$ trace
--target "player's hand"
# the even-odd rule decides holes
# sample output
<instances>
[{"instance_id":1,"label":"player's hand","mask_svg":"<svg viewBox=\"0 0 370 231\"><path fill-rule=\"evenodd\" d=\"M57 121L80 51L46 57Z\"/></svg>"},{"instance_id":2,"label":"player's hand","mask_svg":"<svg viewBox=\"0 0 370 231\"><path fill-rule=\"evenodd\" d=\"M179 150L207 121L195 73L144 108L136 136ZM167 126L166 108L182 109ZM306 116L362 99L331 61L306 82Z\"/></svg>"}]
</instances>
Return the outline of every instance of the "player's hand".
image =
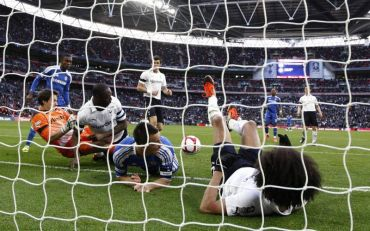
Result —
<instances>
[{"instance_id":1,"label":"player's hand","mask_svg":"<svg viewBox=\"0 0 370 231\"><path fill-rule=\"evenodd\" d=\"M31 101L33 98L33 94L30 92L26 97L26 103L32 102Z\"/></svg>"},{"instance_id":2,"label":"player's hand","mask_svg":"<svg viewBox=\"0 0 370 231\"><path fill-rule=\"evenodd\" d=\"M300 117L301 115L300 111L299 113L298 111L296 114L297 117Z\"/></svg>"},{"instance_id":3,"label":"player's hand","mask_svg":"<svg viewBox=\"0 0 370 231\"><path fill-rule=\"evenodd\" d=\"M278 134L279 140L279 145L282 146L291 146L291 143L289 137L285 134L286 135Z\"/></svg>"},{"instance_id":4,"label":"player's hand","mask_svg":"<svg viewBox=\"0 0 370 231\"><path fill-rule=\"evenodd\" d=\"M141 179L139 175L138 174L134 174L130 176L131 181L137 183L141 183Z\"/></svg>"},{"instance_id":5,"label":"player's hand","mask_svg":"<svg viewBox=\"0 0 370 231\"><path fill-rule=\"evenodd\" d=\"M166 95L168 96L172 96L172 90L168 89L167 88Z\"/></svg>"},{"instance_id":6,"label":"player's hand","mask_svg":"<svg viewBox=\"0 0 370 231\"><path fill-rule=\"evenodd\" d=\"M134 190L138 192L148 192L146 193L150 192L150 188L149 187L142 184L137 184L134 186Z\"/></svg>"},{"instance_id":7,"label":"player's hand","mask_svg":"<svg viewBox=\"0 0 370 231\"><path fill-rule=\"evenodd\" d=\"M72 129L76 124L76 119L74 115L70 115L69 120L68 118L67 122L64 127L61 128L61 132L64 133L65 133Z\"/></svg>"}]
</instances>

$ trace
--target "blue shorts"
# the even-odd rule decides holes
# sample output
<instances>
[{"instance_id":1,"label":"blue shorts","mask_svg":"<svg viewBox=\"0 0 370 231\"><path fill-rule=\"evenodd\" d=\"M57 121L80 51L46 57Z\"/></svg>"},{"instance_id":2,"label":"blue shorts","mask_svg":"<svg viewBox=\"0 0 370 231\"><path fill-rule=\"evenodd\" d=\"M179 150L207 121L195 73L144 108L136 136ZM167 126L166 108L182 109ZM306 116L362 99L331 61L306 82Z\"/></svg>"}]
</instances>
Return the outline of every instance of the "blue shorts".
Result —
<instances>
[{"instance_id":1,"label":"blue shorts","mask_svg":"<svg viewBox=\"0 0 370 231\"><path fill-rule=\"evenodd\" d=\"M225 143L225 146L221 147L215 147L213 149L213 154L217 154L218 156L219 150L221 148L220 154L221 158L221 162L226 157L229 161L231 158L232 162L232 163L230 167L226 169L224 167L225 181L237 170L243 167L254 167L256 162L258 158L258 154L260 149L256 148L255 149L251 148L245 148L241 147L239 148L239 152L237 154L234 145L230 143ZM219 145L220 143L219 144L215 144L215 145Z\"/></svg>"},{"instance_id":2,"label":"blue shorts","mask_svg":"<svg viewBox=\"0 0 370 231\"><path fill-rule=\"evenodd\" d=\"M278 125L277 124L277 114L270 113L266 113L265 116L265 125L270 125L270 124L274 126Z\"/></svg>"}]
</instances>

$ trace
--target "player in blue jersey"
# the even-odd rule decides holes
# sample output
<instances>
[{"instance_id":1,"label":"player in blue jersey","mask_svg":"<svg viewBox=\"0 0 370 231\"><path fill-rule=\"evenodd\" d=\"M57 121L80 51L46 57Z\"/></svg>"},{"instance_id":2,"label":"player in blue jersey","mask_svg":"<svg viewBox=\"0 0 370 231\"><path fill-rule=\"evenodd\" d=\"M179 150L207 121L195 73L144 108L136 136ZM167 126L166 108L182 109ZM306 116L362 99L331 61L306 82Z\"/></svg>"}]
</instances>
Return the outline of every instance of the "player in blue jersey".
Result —
<instances>
[{"instance_id":1,"label":"player in blue jersey","mask_svg":"<svg viewBox=\"0 0 370 231\"><path fill-rule=\"evenodd\" d=\"M151 124L143 122L141 122L134 128L133 137L127 137L116 146L113 156L113 160L115 167L115 173L118 180L127 182L128 184L133 186L134 190L140 192L149 192L156 188L160 188L167 185L170 185L172 176L178 169L179 166L172 143L165 137L160 135L159 130ZM139 174L134 174L128 175L128 166L138 166L145 170L151 175L159 175L159 178L152 183L142 183ZM143 156L145 156L145 161L143 157Z\"/></svg>"},{"instance_id":2,"label":"player in blue jersey","mask_svg":"<svg viewBox=\"0 0 370 231\"><path fill-rule=\"evenodd\" d=\"M281 99L275 94L277 93L275 88L271 88L271 95L267 97L267 109L265 115L265 129L266 139L270 138L269 137L269 125L273 125L273 142L277 142L277 127L278 112L281 116L282 114L282 110L281 105L277 104L281 102Z\"/></svg>"},{"instance_id":3,"label":"player in blue jersey","mask_svg":"<svg viewBox=\"0 0 370 231\"><path fill-rule=\"evenodd\" d=\"M286 119L286 126L287 126L286 130L288 131L292 131L292 116L290 115L288 115Z\"/></svg>"},{"instance_id":4,"label":"player in blue jersey","mask_svg":"<svg viewBox=\"0 0 370 231\"><path fill-rule=\"evenodd\" d=\"M27 101L31 101L34 96L41 81L44 80L46 83L46 88L52 89L58 93L57 103L58 107L63 108L63 107L68 108L70 107L70 101L69 96L70 86L72 79L70 72L68 70L72 64L72 56L68 55L64 55L60 57L60 64L58 65L50 66L46 67L44 71L40 74L36 76L32 83L30 90L26 98ZM33 139L36 133L31 126L28 136L26 144L22 149L23 152L29 152L29 148Z\"/></svg>"}]
</instances>

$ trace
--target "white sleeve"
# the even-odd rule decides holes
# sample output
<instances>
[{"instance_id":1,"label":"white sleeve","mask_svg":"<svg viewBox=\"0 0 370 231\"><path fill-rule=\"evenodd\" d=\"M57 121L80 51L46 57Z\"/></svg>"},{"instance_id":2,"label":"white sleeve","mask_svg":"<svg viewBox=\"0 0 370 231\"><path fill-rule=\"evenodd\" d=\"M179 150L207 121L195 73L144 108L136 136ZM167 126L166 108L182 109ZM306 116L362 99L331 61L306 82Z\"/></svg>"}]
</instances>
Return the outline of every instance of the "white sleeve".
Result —
<instances>
[{"instance_id":1,"label":"white sleeve","mask_svg":"<svg viewBox=\"0 0 370 231\"><path fill-rule=\"evenodd\" d=\"M126 114L122 107L122 106L119 100L115 97L113 97L114 105L115 103L116 116L116 120L119 121L124 121L126 118Z\"/></svg>"},{"instance_id":2,"label":"white sleeve","mask_svg":"<svg viewBox=\"0 0 370 231\"><path fill-rule=\"evenodd\" d=\"M140 76L139 83L141 83L145 84L148 80L148 76L147 71L144 71Z\"/></svg>"},{"instance_id":3,"label":"white sleeve","mask_svg":"<svg viewBox=\"0 0 370 231\"><path fill-rule=\"evenodd\" d=\"M300 97L299 102L300 103L302 104L303 103L302 100L303 97Z\"/></svg>"},{"instance_id":4,"label":"white sleeve","mask_svg":"<svg viewBox=\"0 0 370 231\"><path fill-rule=\"evenodd\" d=\"M82 132L84 128L84 127L86 124L86 119L84 115L84 113L85 115L84 110L80 111L79 111L77 115L78 123L78 128L80 132Z\"/></svg>"},{"instance_id":5,"label":"white sleeve","mask_svg":"<svg viewBox=\"0 0 370 231\"><path fill-rule=\"evenodd\" d=\"M316 97L314 97L314 101L315 105L318 105L318 102Z\"/></svg>"}]
</instances>

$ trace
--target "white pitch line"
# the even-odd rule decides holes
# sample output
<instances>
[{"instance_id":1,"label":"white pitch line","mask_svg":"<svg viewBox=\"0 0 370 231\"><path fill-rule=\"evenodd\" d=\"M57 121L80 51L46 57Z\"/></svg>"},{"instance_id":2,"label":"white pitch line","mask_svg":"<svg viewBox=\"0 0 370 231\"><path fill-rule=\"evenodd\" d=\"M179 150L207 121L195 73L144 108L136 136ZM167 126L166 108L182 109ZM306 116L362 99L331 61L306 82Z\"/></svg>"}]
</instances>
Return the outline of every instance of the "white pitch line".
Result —
<instances>
[{"instance_id":1,"label":"white pitch line","mask_svg":"<svg viewBox=\"0 0 370 231\"><path fill-rule=\"evenodd\" d=\"M21 166L34 167L42 168L59 169L66 170L70 170L70 168L68 167L57 166L47 165L44 166L42 165L33 164L29 163L21 163ZM80 168L80 171L85 172L92 172L109 173L109 171L107 170L96 169ZM328 186L323 186L323 189L332 190L345 191L349 189L349 188L334 187ZM210 178L194 177L185 177L186 180L193 180L206 181L210 181ZM14 162L0 161L0 164L16 165L20 165L19 164L18 162ZM354 189L354 191L369 192L370 190L370 189ZM184 179L184 177L178 176L173 176L173 178L178 179ZM110 171L111 174L114 174L114 171Z\"/></svg>"}]
</instances>

